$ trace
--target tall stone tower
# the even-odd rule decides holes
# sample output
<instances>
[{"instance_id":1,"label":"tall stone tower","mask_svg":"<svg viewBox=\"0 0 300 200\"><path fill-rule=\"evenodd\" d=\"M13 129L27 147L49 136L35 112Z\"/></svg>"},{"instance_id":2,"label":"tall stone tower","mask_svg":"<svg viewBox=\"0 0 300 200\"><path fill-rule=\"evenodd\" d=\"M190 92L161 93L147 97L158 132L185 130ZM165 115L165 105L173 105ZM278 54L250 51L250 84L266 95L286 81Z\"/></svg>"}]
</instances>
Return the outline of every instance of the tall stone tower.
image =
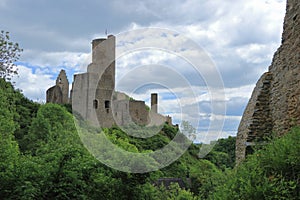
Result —
<instances>
[{"instance_id":1,"label":"tall stone tower","mask_svg":"<svg viewBox=\"0 0 300 200\"><path fill-rule=\"evenodd\" d=\"M74 75L74 79L72 93L72 106L74 111L78 113L86 120L91 124L96 126L109 127L115 123L113 118L112 111L112 97L115 86L115 38L112 34L106 39L96 39L92 41L92 63L88 67L87 73L79 74Z\"/></svg>"},{"instance_id":2,"label":"tall stone tower","mask_svg":"<svg viewBox=\"0 0 300 200\"><path fill-rule=\"evenodd\" d=\"M92 44L93 52L92 57L93 63L88 68L88 73L93 73L98 72L99 78L96 91L93 108L96 110L97 118L101 124L99 124L103 127L110 127L115 123L112 112L113 100L112 96L115 88L115 37L111 35L105 40L99 39L93 40ZM99 106L95 106L96 103Z\"/></svg>"},{"instance_id":3,"label":"tall stone tower","mask_svg":"<svg viewBox=\"0 0 300 200\"><path fill-rule=\"evenodd\" d=\"M159 112L158 111L158 97L157 93L152 93L151 96L151 111L155 113Z\"/></svg>"},{"instance_id":4,"label":"tall stone tower","mask_svg":"<svg viewBox=\"0 0 300 200\"><path fill-rule=\"evenodd\" d=\"M56 85L48 89L46 93L46 102L48 103L52 103L65 104L69 103L69 83L66 74L65 70L61 70L56 80Z\"/></svg>"},{"instance_id":5,"label":"tall stone tower","mask_svg":"<svg viewBox=\"0 0 300 200\"><path fill-rule=\"evenodd\" d=\"M77 119L96 127L111 127L114 125L122 126L137 125L145 127L150 126L162 126L166 122L171 125L172 121L171 117L162 115L158 113L158 97L157 93L151 94L151 111L150 113L144 101L130 99L128 95L115 91L115 51L116 41L114 35L110 35L106 38L96 39L92 41L92 62L88 65L86 73L79 74L75 74L72 86L70 102L72 103L72 110L74 115L78 117ZM56 80L56 86L49 89L49 98L47 90L47 101L55 103L65 102L67 99L69 103L68 92L68 83L65 72L63 69Z\"/></svg>"},{"instance_id":6,"label":"tall stone tower","mask_svg":"<svg viewBox=\"0 0 300 200\"><path fill-rule=\"evenodd\" d=\"M300 81L300 0L287 0L286 13L284 23L284 29L282 37L282 43L280 47L274 55L273 60L268 72L264 73L258 81L242 117L238 130L236 145L236 162L239 163L244 159L247 153L252 151L252 146L258 143L263 144L263 137L270 135L271 133L275 133L278 135L282 135L288 132L291 127L295 125L300 125L300 89L299 85Z\"/></svg>"}]
</instances>

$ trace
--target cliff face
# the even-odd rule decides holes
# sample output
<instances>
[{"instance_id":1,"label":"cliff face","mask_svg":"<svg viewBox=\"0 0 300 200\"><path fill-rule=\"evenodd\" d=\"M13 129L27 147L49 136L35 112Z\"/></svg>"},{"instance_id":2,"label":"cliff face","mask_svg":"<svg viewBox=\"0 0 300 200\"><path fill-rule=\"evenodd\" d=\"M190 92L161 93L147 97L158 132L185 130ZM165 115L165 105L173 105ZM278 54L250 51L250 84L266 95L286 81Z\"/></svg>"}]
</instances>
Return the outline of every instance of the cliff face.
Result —
<instances>
[{"instance_id":1,"label":"cliff face","mask_svg":"<svg viewBox=\"0 0 300 200\"><path fill-rule=\"evenodd\" d=\"M251 146L258 143L264 139L262 138L274 132L280 135L284 134L294 125L300 125L300 0L287 0L286 16L284 22L284 29L282 37L282 43L280 47L274 55L273 60L268 72L262 75L257 84L242 117L238 130L236 146L236 154L237 164L244 159L248 150L251 150Z\"/></svg>"}]
</instances>

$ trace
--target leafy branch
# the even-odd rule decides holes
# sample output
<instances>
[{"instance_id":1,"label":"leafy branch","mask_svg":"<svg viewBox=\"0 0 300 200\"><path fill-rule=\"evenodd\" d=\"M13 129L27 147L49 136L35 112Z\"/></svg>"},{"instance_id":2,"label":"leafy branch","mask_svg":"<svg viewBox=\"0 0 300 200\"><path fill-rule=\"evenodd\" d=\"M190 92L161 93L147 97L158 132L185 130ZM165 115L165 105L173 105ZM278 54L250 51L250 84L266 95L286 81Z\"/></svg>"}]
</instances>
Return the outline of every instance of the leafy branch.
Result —
<instances>
[{"instance_id":1,"label":"leafy branch","mask_svg":"<svg viewBox=\"0 0 300 200\"><path fill-rule=\"evenodd\" d=\"M10 39L9 32L6 32L2 30L0 33L0 78L3 78L9 81L11 80L13 76L17 74L18 69L15 63L19 58L20 56L20 53L24 50L19 47L18 43L11 42Z\"/></svg>"}]
</instances>

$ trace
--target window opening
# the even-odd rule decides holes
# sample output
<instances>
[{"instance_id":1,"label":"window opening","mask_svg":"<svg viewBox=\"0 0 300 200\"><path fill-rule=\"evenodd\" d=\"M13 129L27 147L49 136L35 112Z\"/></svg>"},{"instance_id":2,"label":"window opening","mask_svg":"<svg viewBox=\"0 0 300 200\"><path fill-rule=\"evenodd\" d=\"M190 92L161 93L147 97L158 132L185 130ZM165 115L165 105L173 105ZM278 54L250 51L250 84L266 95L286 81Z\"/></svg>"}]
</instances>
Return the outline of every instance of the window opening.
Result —
<instances>
[{"instance_id":1,"label":"window opening","mask_svg":"<svg viewBox=\"0 0 300 200\"><path fill-rule=\"evenodd\" d=\"M96 100L93 100L93 108L96 109L98 108L98 100L94 99Z\"/></svg>"}]
</instances>

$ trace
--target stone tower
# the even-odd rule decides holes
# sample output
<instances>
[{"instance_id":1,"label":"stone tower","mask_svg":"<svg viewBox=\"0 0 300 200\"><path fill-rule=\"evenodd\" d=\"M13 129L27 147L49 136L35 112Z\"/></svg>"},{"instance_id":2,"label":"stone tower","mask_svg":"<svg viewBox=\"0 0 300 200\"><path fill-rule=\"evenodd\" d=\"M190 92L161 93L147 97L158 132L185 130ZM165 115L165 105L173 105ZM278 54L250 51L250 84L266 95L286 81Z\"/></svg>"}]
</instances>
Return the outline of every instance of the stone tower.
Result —
<instances>
[{"instance_id":1,"label":"stone tower","mask_svg":"<svg viewBox=\"0 0 300 200\"><path fill-rule=\"evenodd\" d=\"M86 120L91 124L96 126L100 125L103 127L109 127L113 125L114 121L112 113L112 97L115 86L115 37L111 35L106 39L96 39L92 41L92 63L88 66L87 73L79 74L74 75L74 79L72 93L72 103L73 111L78 113Z\"/></svg>"},{"instance_id":2,"label":"stone tower","mask_svg":"<svg viewBox=\"0 0 300 200\"><path fill-rule=\"evenodd\" d=\"M157 93L152 93L151 96L151 110L153 113L157 113L158 111L158 97Z\"/></svg>"},{"instance_id":3,"label":"stone tower","mask_svg":"<svg viewBox=\"0 0 300 200\"><path fill-rule=\"evenodd\" d=\"M282 43L280 47L274 55L273 60L268 72L262 75L255 87L251 97L242 117L238 130L236 145L236 160L237 164L243 160L248 152L251 152L252 146L259 143L264 144L263 137L275 133L278 135L282 135L288 132L291 127L295 125L300 125L300 48L300 0L287 0L286 14L284 22L284 29L282 37Z\"/></svg>"},{"instance_id":4,"label":"stone tower","mask_svg":"<svg viewBox=\"0 0 300 200\"><path fill-rule=\"evenodd\" d=\"M115 87L115 37L111 35L105 40L99 39L93 40L92 44L93 52L92 59L94 64L90 65L88 68L88 73L94 73L96 68L98 70L99 80L96 91L96 95L94 100L94 104L98 104L97 108L95 108L95 105L92 107L96 110L97 118L101 124L102 127L108 127L112 126L115 122L113 117L112 110L113 98L112 98Z\"/></svg>"},{"instance_id":5,"label":"stone tower","mask_svg":"<svg viewBox=\"0 0 300 200\"><path fill-rule=\"evenodd\" d=\"M172 120L170 116L164 116L158 113L158 97L157 93L151 94L151 110L150 112L144 101L136 100L132 99L124 93L115 91L115 52L116 44L115 36L110 35L106 38L96 39L92 41L92 62L88 65L86 73L79 74L75 74L70 97L68 97L69 88L69 84L64 70L61 71L56 81L56 85L47 91L47 102L60 103L66 103L71 102L73 114L77 117L78 120L82 120L91 125L97 127L103 127L107 128L116 125L120 126L137 125L145 127L150 126L161 126L165 123L172 125Z\"/></svg>"},{"instance_id":6,"label":"stone tower","mask_svg":"<svg viewBox=\"0 0 300 200\"><path fill-rule=\"evenodd\" d=\"M65 104L69 103L69 83L66 74L65 70L61 70L56 80L56 85L48 89L46 93L46 102L48 103L52 103Z\"/></svg>"}]
</instances>

